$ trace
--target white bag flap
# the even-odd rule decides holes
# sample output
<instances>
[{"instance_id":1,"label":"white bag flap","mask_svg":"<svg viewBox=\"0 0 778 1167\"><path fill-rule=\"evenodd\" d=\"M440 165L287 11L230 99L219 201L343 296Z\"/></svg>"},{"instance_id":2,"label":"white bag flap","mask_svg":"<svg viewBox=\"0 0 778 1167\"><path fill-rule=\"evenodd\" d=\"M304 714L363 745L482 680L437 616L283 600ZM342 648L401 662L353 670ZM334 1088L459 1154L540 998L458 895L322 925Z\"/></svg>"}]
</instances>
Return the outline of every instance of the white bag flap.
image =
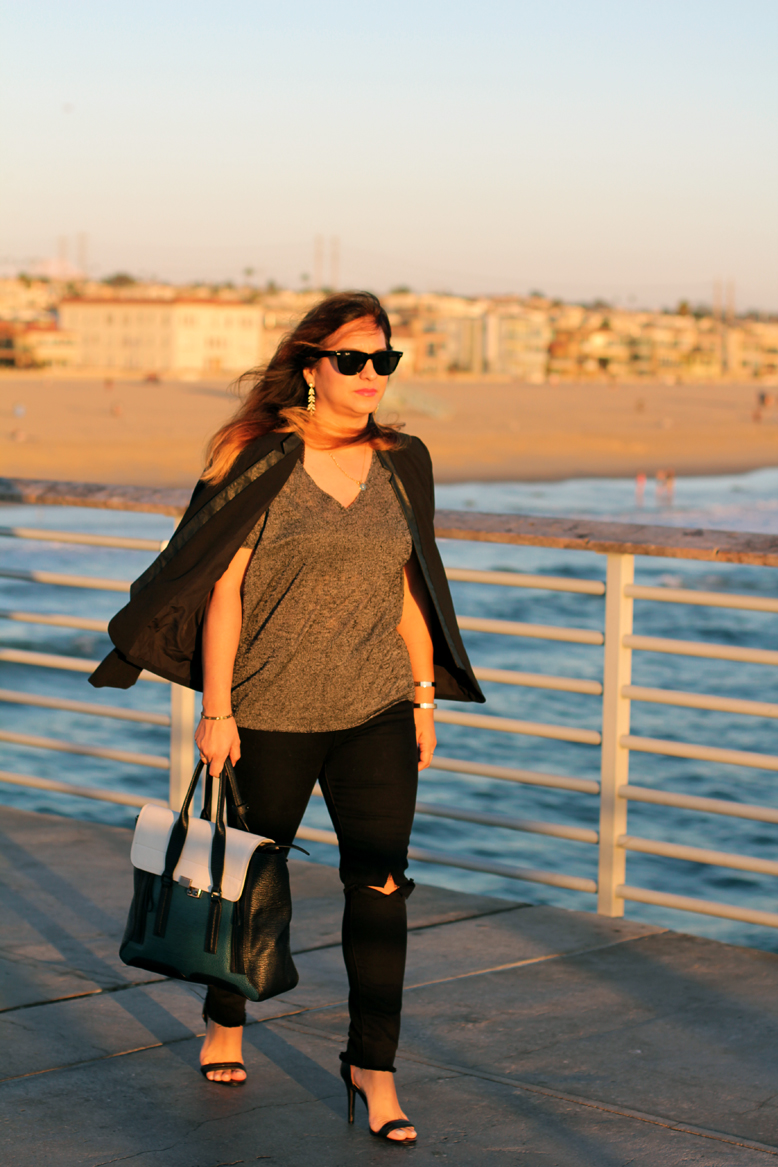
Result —
<instances>
[{"instance_id":1,"label":"white bag flap","mask_svg":"<svg viewBox=\"0 0 778 1167\"><path fill-rule=\"evenodd\" d=\"M141 810L136 824L131 851L131 861L134 867L158 875L163 875L166 854L171 832L178 815L171 809L147 803ZM205 891L211 891L210 855L215 827L212 822L195 817L190 819L187 836L181 857L174 871L174 880ZM247 868L253 853L260 843L273 841L242 830L226 827L225 865L222 886L222 898L233 902L238 900L242 894Z\"/></svg>"}]
</instances>

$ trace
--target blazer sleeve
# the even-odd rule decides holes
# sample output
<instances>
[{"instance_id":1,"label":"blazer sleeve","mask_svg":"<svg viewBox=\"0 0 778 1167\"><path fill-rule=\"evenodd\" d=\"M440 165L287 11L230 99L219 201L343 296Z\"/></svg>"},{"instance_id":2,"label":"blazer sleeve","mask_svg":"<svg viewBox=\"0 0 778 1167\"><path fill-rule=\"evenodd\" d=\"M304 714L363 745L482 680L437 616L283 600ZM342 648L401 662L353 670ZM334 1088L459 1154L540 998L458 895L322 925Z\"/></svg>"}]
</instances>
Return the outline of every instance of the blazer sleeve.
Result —
<instances>
[{"instance_id":1,"label":"blazer sleeve","mask_svg":"<svg viewBox=\"0 0 778 1167\"><path fill-rule=\"evenodd\" d=\"M434 479L430 454L423 442L412 436L405 447L397 451L388 459L398 482L398 498L406 514L417 557L430 600L432 623L431 629L435 663L436 695L443 699L483 703L485 698L475 677L462 640L444 567L435 538L434 523Z\"/></svg>"}]
</instances>

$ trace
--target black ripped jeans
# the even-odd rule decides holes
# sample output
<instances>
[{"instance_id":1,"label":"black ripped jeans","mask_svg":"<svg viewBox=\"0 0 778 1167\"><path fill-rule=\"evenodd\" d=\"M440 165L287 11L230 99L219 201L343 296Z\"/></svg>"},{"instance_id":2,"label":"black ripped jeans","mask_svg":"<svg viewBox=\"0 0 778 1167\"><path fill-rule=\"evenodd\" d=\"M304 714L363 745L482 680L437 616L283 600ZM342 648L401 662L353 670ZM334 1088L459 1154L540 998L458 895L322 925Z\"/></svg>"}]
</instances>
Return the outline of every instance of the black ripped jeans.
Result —
<instances>
[{"instance_id":1,"label":"black ripped jeans","mask_svg":"<svg viewBox=\"0 0 778 1167\"><path fill-rule=\"evenodd\" d=\"M418 776L418 760L412 702L406 700L352 729L330 732L292 733L239 728L242 755L235 770L251 831L283 843L292 843L318 778L340 845L340 873L345 895L342 940L349 985L349 1035L342 1061L362 1068L391 1072L399 1037L407 939L406 900L414 885L406 876L407 848L414 814ZM206 997L205 1014L220 1025L235 1027L245 1022L245 997L210 986ZM371 889L384 886L390 874L399 889L389 895Z\"/></svg>"}]
</instances>

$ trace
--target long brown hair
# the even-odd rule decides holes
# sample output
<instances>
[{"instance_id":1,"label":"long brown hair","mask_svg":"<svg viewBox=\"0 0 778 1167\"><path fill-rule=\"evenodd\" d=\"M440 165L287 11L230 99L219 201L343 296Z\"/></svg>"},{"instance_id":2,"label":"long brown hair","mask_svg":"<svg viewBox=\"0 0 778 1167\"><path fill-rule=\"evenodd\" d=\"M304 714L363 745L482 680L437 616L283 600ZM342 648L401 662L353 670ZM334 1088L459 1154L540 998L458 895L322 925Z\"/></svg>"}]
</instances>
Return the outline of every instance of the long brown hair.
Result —
<instances>
[{"instance_id":1,"label":"long brown hair","mask_svg":"<svg viewBox=\"0 0 778 1167\"><path fill-rule=\"evenodd\" d=\"M220 428L209 442L204 480L217 483L225 477L243 449L260 436L283 429L291 429L304 438L312 423L312 418L305 408L308 390L302 371L328 338L344 325L368 317L383 331L387 347L391 347L391 327L387 314L377 297L368 292L346 292L329 295L314 306L291 333L282 340L267 367L248 371L237 380L238 388L251 384L246 397L230 421ZM344 440L339 444L356 444L366 441L375 449L396 449L404 442L397 425L379 424L371 414L363 430Z\"/></svg>"}]
</instances>

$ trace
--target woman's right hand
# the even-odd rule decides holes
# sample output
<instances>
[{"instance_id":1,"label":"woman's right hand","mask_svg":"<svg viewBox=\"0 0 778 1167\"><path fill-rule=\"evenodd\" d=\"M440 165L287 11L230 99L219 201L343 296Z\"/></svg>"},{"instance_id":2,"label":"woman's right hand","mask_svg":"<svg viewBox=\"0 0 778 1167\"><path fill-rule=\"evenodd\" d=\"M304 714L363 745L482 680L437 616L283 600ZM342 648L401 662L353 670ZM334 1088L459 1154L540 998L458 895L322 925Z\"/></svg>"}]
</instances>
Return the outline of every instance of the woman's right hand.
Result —
<instances>
[{"instance_id":1,"label":"woman's right hand","mask_svg":"<svg viewBox=\"0 0 778 1167\"><path fill-rule=\"evenodd\" d=\"M223 720L209 720L201 719L195 735L195 742L199 750L201 760L208 763L210 773L216 778L220 775L228 756L234 765L241 756L240 741L238 729L233 717Z\"/></svg>"}]
</instances>

